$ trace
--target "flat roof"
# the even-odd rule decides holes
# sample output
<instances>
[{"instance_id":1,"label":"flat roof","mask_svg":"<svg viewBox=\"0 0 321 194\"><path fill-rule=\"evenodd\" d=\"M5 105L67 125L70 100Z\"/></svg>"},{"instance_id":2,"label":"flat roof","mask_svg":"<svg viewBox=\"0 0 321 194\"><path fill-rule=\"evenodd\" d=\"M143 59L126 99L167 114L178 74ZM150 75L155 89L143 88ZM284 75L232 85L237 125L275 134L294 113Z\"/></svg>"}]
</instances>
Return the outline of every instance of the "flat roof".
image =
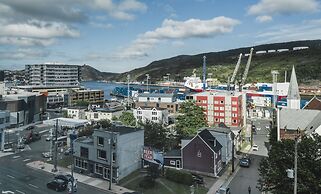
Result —
<instances>
[{"instance_id":1,"label":"flat roof","mask_svg":"<svg viewBox=\"0 0 321 194\"><path fill-rule=\"evenodd\" d=\"M105 132L113 132L120 133L120 135L122 135L135 132L143 130L144 129L131 127L123 126L115 126L113 125L109 128L104 128L96 129L94 130Z\"/></svg>"},{"instance_id":2,"label":"flat roof","mask_svg":"<svg viewBox=\"0 0 321 194\"><path fill-rule=\"evenodd\" d=\"M94 141L93 143L93 138L91 137L82 136L84 137L80 137L75 140L76 142L90 145L93 145Z\"/></svg>"},{"instance_id":3,"label":"flat roof","mask_svg":"<svg viewBox=\"0 0 321 194\"><path fill-rule=\"evenodd\" d=\"M56 120L58 119L58 125L60 126L77 127L82 126L90 122L88 120L80 119L63 118L61 116L61 118L57 118L43 121L44 124L53 125L51 126L56 125Z\"/></svg>"},{"instance_id":4,"label":"flat roof","mask_svg":"<svg viewBox=\"0 0 321 194\"><path fill-rule=\"evenodd\" d=\"M239 96L243 94L242 92L234 91L230 91L218 90L214 90L212 91L208 91L197 93L192 94L192 96Z\"/></svg>"},{"instance_id":5,"label":"flat roof","mask_svg":"<svg viewBox=\"0 0 321 194\"><path fill-rule=\"evenodd\" d=\"M81 88L81 86L79 85L26 85L24 86L15 86L15 88L24 89L46 89L61 88Z\"/></svg>"},{"instance_id":6,"label":"flat roof","mask_svg":"<svg viewBox=\"0 0 321 194\"><path fill-rule=\"evenodd\" d=\"M142 93L138 94L138 97L174 97L174 94L172 93L169 94L165 93Z\"/></svg>"}]
</instances>

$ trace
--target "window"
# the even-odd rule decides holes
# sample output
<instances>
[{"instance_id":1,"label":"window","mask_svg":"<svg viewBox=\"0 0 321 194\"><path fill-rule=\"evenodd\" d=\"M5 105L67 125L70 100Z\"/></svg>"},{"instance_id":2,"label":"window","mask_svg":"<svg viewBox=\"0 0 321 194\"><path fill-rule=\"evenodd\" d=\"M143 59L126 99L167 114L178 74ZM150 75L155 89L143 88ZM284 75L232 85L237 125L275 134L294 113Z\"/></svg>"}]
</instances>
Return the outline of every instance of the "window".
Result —
<instances>
[{"instance_id":1,"label":"window","mask_svg":"<svg viewBox=\"0 0 321 194\"><path fill-rule=\"evenodd\" d=\"M159 119L156 117L152 117L152 121L157 121Z\"/></svg>"},{"instance_id":2,"label":"window","mask_svg":"<svg viewBox=\"0 0 321 194\"><path fill-rule=\"evenodd\" d=\"M82 147L80 147L80 156L86 158L88 158L89 153L88 148Z\"/></svg>"},{"instance_id":3,"label":"window","mask_svg":"<svg viewBox=\"0 0 321 194\"><path fill-rule=\"evenodd\" d=\"M219 102L218 101L214 101L214 104L219 104Z\"/></svg>"},{"instance_id":4,"label":"window","mask_svg":"<svg viewBox=\"0 0 321 194\"><path fill-rule=\"evenodd\" d=\"M220 116L224 116L224 113L220 113Z\"/></svg>"},{"instance_id":5,"label":"window","mask_svg":"<svg viewBox=\"0 0 321 194\"><path fill-rule=\"evenodd\" d=\"M237 111L237 108L236 107L232 107L232 111Z\"/></svg>"},{"instance_id":6,"label":"window","mask_svg":"<svg viewBox=\"0 0 321 194\"><path fill-rule=\"evenodd\" d=\"M223 122L224 124L224 118L223 120L221 117L220 122Z\"/></svg>"},{"instance_id":7,"label":"window","mask_svg":"<svg viewBox=\"0 0 321 194\"><path fill-rule=\"evenodd\" d=\"M81 160L83 159L76 158L75 161L75 166L78 168L82 169L87 170L88 164L89 163L85 160Z\"/></svg>"},{"instance_id":8,"label":"window","mask_svg":"<svg viewBox=\"0 0 321 194\"><path fill-rule=\"evenodd\" d=\"M161 101L161 98L159 96L158 100Z\"/></svg>"},{"instance_id":9,"label":"window","mask_svg":"<svg viewBox=\"0 0 321 194\"><path fill-rule=\"evenodd\" d=\"M151 100L149 99L151 98L147 97L147 101Z\"/></svg>"},{"instance_id":10,"label":"window","mask_svg":"<svg viewBox=\"0 0 321 194\"><path fill-rule=\"evenodd\" d=\"M170 160L170 165L176 165L176 164L175 160Z\"/></svg>"},{"instance_id":11,"label":"window","mask_svg":"<svg viewBox=\"0 0 321 194\"><path fill-rule=\"evenodd\" d=\"M10 122L10 117L6 117L6 123Z\"/></svg>"},{"instance_id":12,"label":"window","mask_svg":"<svg viewBox=\"0 0 321 194\"><path fill-rule=\"evenodd\" d=\"M220 101L220 104L224 104L224 101Z\"/></svg>"},{"instance_id":13,"label":"window","mask_svg":"<svg viewBox=\"0 0 321 194\"><path fill-rule=\"evenodd\" d=\"M137 116L138 121L139 120L142 120L142 116Z\"/></svg>"},{"instance_id":14,"label":"window","mask_svg":"<svg viewBox=\"0 0 321 194\"><path fill-rule=\"evenodd\" d=\"M113 152L112 157L112 161L115 162L116 162L116 154L117 153Z\"/></svg>"},{"instance_id":15,"label":"window","mask_svg":"<svg viewBox=\"0 0 321 194\"><path fill-rule=\"evenodd\" d=\"M104 138L102 137L97 136L97 145L100 146L104 146Z\"/></svg>"},{"instance_id":16,"label":"window","mask_svg":"<svg viewBox=\"0 0 321 194\"><path fill-rule=\"evenodd\" d=\"M219 116L219 113L218 112L214 112L214 116Z\"/></svg>"},{"instance_id":17,"label":"window","mask_svg":"<svg viewBox=\"0 0 321 194\"><path fill-rule=\"evenodd\" d=\"M232 105L237 105L237 101L232 101Z\"/></svg>"},{"instance_id":18,"label":"window","mask_svg":"<svg viewBox=\"0 0 321 194\"><path fill-rule=\"evenodd\" d=\"M224 107L220 107L220 110L224 110Z\"/></svg>"},{"instance_id":19,"label":"window","mask_svg":"<svg viewBox=\"0 0 321 194\"><path fill-rule=\"evenodd\" d=\"M137 114L142 114L142 111L137 111Z\"/></svg>"},{"instance_id":20,"label":"window","mask_svg":"<svg viewBox=\"0 0 321 194\"><path fill-rule=\"evenodd\" d=\"M98 118L98 113L94 113L94 118Z\"/></svg>"},{"instance_id":21,"label":"window","mask_svg":"<svg viewBox=\"0 0 321 194\"><path fill-rule=\"evenodd\" d=\"M233 117L237 117L237 113L233 113L232 116Z\"/></svg>"},{"instance_id":22,"label":"window","mask_svg":"<svg viewBox=\"0 0 321 194\"><path fill-rule=\"evenodd\" d=\"M233 120L233 123L237 123L237 120Z\"/></svg>"},{"instance_id":23,"label":"window","mask_svg":"<svg viewBox=\"0 0 321 194\"><path fill-rule=\"evenodd\" d=\"M219 121L218 118L215 118L215 121L218 122Z\"/></svg>"},{"instance_id":24,"label":"window","mask_svg":"<svg viewBox=\"0 0 321 194\"><path fill-rule=\"evenodd\" d=\"M97 150L97 158L102 160L106 160L107 158L106 151L98 149Z\"/></svg>"},{"instance_id":25,"label":"window","mask_svg":"<svg viewBox=\"0 0 321 194\"><path fill-rule=\"evenodd\" d=\"M170 105L167 105L167 108L170 108Z\"/></svg>"},{"instance_id":26,"label":"window","mask_svg":"<svg viewBox=\"0 0 321 194\"><path fill-rule=\"evenodd\" d=\"M202 151L198 150L197 155L197 157L201 158L201 152Z\"/></svg>"},{"instance_id":27,"label":"window","mask_svg":"<svg viewBox=\"0 0 321 194\"><path fill-rule=\"evenodd\" d=\"M152 112L152 115L157 115L157 112Z\"/></svg>"},{"instance_id":28,"label":"window","mask_svg":"<svg viewBox=\"0 0 321 194\"><path fill-rule=\"evenodd\" d=\"M219 110L219 107L215 106L214 109L215 110Z\"/></svg>"},{"instance_id":29,"label":"window","mask_svg":"<svg viewBox=\"0 0 321 194\"><path fill-rule=\"evenodd\" d=\"M99 164L95 164L95 173L101 175L103 174L103 166Z\"/></svg>"}]
</instances>

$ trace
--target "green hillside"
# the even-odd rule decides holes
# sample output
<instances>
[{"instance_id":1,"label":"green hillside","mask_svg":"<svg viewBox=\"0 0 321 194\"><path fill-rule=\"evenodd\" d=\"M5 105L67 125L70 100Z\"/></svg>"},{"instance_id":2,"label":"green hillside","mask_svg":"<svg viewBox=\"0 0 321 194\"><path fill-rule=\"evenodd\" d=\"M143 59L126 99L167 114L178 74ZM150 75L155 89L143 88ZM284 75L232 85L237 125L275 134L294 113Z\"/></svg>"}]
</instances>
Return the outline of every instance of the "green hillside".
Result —
<instances>
[{"instance_id":1,"label":"green hillside","mask_svg":"<svg viewBox=\"0 0 321 194\"><path fill-rule=\"evenodd\" d=\"M247 82L265 82L272 81L271 70L278 70L280 73L278 80L284 80L284 72L288 70L288 76L293 64L296 68L297 76L300 83L309 83L317 81L321 82L321 40L311 40L309 41L298 41L282 43L278 43L254 46L254 52L264 50L291 49L287 52L281 52L262 54L254 54L248 76ZM245 48L242 48L225 51L217 52L204 53L196 55L183 55L157 61L153 62L146 67L140 68L119 75L115 78L120 81L125 81L127 73L130 73L136 80L141 81L145 79L145 74L149 74L153 82L162 80L164 75L170 73L171 80L182 81L184 76L191 76L193 69L196 69L197 75L201 77L202 69L202 58L205 54L207 58L207 73L213 73L212 77L218 79L222 82L226 82L228 76L231 76L235 67L240 52L241 53L249 53L250 47ZM247 61L247 57L243 57L238 77L240 78L243 73ZM310 49L292 51L293 47L300 47L302 46L308 46Z\"/></svg>"}]
</instances>

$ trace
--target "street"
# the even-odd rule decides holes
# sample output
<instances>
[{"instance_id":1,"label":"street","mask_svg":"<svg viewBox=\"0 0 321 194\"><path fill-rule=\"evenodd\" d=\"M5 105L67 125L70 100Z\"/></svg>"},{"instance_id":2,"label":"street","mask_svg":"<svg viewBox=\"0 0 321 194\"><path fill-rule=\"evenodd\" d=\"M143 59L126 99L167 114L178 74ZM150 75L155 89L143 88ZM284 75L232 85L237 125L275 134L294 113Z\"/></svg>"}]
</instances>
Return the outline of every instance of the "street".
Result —
<instances>
[{"instance_id":1,"label":"street","mask_svg":"<svg viewBox=\"0 0 321 194\"><path fill-rule=\"evenodd\" d=\"M248 192L248 188L250 185L251 189L251 194L261 194L261 192L256 188L257 184L257 181L259 177L258 169L259 165L260 162L263 157L262 156L250 155L251 159L252 159L250 167L248 168L241 167L240 169L232 180L229 185L232 194L247 194Z\"/></svg>"},{"instance_id":2,"label":"street","mask_svg":"<svg viewBox=\"0 0 321 194\"><path fill-rule=\"evenodd\" d=\"M0 157L0 191L11 191L17 194L33 194L54 193L58 193L46 187L47 182L53 179L53 175L40 170L37 170L27 167L26 164L27 163L38 160L44 160L40 153L49 151L49 142L45 142L45 136L42 136L41 140L34 142L27 146L27 149L11 155ZM92 193L109 193L108 191L104 191L88 185L80 183L78 183L78 189L77 193L83 194ZM63 192L67 194L67 191Z\"/></svg>"},{"instance_id":3,"label":"street","mask_svg":"<svg viewBox=\"0 0 321 194\"><path fill-rule=\"evenodd\" d=\"M249 185L251 189L251 194L261 194L261 192L256 188L258 179L259 179L259 174L258 170L260 162L263 158L268 156L268 150L266 145L269 140L268 136L270 127L270 120L257 119L252 122L256 127L256 133L253 134L253 146L254 144L258 145L258 151L250 150L249 155L251 159L251 164L249 168L241 167L230 183L229 186L231 190L231 193L241 194L245 194L249 193L248 191Z\"/></svg>"}]
</instances>

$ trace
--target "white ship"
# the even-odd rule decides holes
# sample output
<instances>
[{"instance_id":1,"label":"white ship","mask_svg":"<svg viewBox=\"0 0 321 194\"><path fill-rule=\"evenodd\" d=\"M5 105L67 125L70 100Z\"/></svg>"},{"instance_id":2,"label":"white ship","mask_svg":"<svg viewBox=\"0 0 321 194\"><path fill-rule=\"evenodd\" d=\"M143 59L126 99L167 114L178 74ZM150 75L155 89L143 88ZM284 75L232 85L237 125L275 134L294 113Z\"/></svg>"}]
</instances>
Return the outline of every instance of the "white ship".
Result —
<instances>
[{"instance_id":1,"label":"white ship","mask_svg":"<svg viewBox=\"0 0 321 194\"><path fill-rule=\"evenodd\" d=\"M184 85L187 88L195 92L202 92L203 90L203 85L202 81L199 76L198 78L196 75L195 71L194 69L193 74L191 77L184 77L185 82ZM205 84L205 88L207 88L207 84Z\"/></svg>"}]
</instances>

